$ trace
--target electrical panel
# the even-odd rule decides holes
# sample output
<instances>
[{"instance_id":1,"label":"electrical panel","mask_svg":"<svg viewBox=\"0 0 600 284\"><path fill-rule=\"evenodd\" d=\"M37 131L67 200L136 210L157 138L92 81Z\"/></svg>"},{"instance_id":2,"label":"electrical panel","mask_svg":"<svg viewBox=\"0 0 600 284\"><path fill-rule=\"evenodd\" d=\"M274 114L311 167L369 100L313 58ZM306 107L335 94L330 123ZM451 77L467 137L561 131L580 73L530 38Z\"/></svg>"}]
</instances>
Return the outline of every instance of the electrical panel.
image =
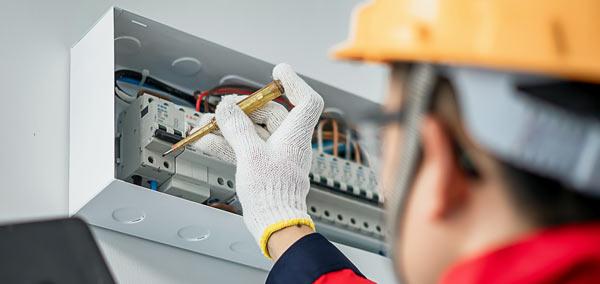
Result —
<instances>
[{"instance_id":1,"label":"electrical panel","mask_svg":"<svg viewBox=\"0 0 600 284\"><path fill-rule=\"evenodd\" d=\"M238 214L244 214L235 194L235 166L199 151L192 144L178 155L161 155L173 144L186 137L193 128L201 126L200 119L203 113L189 106L177 104L167 98L146 92L142 89L139 93L118 116L115 139L117 146L116 164L117 178L153 190L162 192L202 204L219 208ZM377 184L375 175L369 167L353 160L335 156L317 147L313 153L313 160L310 176L312 187L307 198L309 213L315 220L320 231L330 239L379 253L384 253L383 238L385 233L382 222L381 198L377 191ZM349 152L358 148L347 147Z\"/></svg>"},{"instance_id":2,"label":"electrical panel","mask_svg":"<svg viewBox=\"0 0 600 284\"><path fill-rule=\"evenodd\" d=\"M189 134L191 129L205 121L205 114L213 112L223 96L231 94L248 95L270 82L273 64L220 45L199 36L118 8L111 8L71 49L69 117L69 215L76 215L92 225L217 258L231 262L267 271L274 265L262 255L252 236L244 226L242 207L236 195L235 165L198 150L193 145L163 157L162 153ZM371 161L358 142L359 133L352 125L353 115L377 107L375 103L301 74L303 79L324 98L326 108L314 132L312 165L310 175L311 187L307 197L307 210L314 220L318 232L326 236L367 276L379 283L391 283L393 278L383 239L387 232L383 222L382 200L371 171ZM275 100L289 110L293 107L284 96Z\"/></svg>"}]
</instances>

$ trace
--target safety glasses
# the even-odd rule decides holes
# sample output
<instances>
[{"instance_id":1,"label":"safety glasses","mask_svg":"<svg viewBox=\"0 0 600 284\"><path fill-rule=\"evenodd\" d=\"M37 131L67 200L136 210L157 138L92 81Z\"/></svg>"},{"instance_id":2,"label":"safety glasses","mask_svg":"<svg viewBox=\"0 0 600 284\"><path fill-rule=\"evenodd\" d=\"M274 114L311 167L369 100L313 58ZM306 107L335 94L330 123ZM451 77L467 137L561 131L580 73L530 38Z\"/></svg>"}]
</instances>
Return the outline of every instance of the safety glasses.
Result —
<instances>
[{"instance_id":1,"label":"safety glasses","mask_svg":"<svg viewBox=\"0 0 600 284\"><path fill-rule=\"evenodd\" d=\"M409 188L420 159L420 127L423 116L428 110L432 93L437 80L437 74L435 68L430 65L394 65L390 77L390 93L381 110L374 110L363 116L358 125L360 135L359 140L361 145L376 162L372 163L380 178L381 191L385 198L385 203L387 210L388 228L393 235L398 229L396 220L401 220L401 215L409 192Z\"/></svg>"}]
</instances>

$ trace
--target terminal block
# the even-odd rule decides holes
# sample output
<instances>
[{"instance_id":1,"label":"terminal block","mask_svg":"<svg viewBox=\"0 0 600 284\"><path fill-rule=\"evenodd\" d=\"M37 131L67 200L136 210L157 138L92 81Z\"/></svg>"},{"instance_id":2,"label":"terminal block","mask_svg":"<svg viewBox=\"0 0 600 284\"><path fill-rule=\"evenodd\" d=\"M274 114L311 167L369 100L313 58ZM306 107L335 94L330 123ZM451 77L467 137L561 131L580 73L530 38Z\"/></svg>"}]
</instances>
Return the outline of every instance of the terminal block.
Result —
<instances>
[{"instance_id":1,"label":"terminal block","mask_svg":"<svg viewBox=\"0 0 600 284\"><path fill-rule=\"evenodd\" d=\"M376 176L373 170L366 166L321 152L314 150L310 176L312 184L317 184L332 190L336 192L350 196L375 204L379 204L383 203L383 197L378 192L377 187L378 185Z\"/></svg>"}]
</instances>

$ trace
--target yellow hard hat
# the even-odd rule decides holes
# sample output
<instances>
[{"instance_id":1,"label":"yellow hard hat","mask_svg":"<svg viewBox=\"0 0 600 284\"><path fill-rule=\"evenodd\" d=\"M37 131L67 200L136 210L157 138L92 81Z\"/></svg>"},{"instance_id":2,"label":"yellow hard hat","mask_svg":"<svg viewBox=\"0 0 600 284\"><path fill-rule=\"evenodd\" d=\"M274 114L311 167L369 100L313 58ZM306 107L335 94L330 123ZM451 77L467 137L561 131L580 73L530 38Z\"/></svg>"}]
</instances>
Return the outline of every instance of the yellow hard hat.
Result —
<instances>
[{"instance_id":1,"label":"yellow hard hat","mask_svg":"<svg viewBox=\"0 0 600 284\"><path fill-rule=\"evenodd\" d=\"M360 7L356 12L353 32L349 40L334 52L336 58L382 62L407 61L424 61L433 63L466 65L545 74L576 80L600 83L600 0L393 0L376 0Z\"/></svg>"}]
</instances>

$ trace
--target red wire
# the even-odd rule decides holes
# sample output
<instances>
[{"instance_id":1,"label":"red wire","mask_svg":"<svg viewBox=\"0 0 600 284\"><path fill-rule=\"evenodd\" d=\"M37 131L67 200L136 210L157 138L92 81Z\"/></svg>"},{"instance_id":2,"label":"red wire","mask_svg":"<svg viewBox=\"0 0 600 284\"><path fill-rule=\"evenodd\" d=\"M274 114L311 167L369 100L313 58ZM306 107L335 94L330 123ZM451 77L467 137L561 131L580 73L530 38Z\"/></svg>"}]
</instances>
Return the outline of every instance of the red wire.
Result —
<instances>
[{"instance_id":1,"label":"red wire","mask_svg":"<svg viewBox=\"0 0 600 284\"><path fill-rule=\"evenodd\" d=\"M196 99L196 103L195 108L196 112L200 112L200 102L201 102L199 98L199 94Z\"/></svg>"},{"instance_id":2,"label":"red wire","mask_svg":"<svg viewBox=\"0 0 600 284\"><path fill-rule=\"evenodd\" d=\"M232 88L224 87L226 88L219 88L211 90L204 91L200 93L197 97L196 104L196 111L199 112L201 103L206 96L213 95L235 94L244 95L250 95L254 92L249 90L244 89ZM283 105L288 106L289 106L289 104L284 98L280 97L275 99L275 101Z\"/></svg>"},{"instance_id":3,"label":"red wire","mask_svg":"<svg viewBox=\"0 0 600 284\"><path fill-rule=\"evenodd\" d=\"M233 88L219 88L221 89L217 89L211 92L211 94L218 95L226 94L230 94L249 95L253 93L253 92L249 90Z\"/></svg>"},{"instance_id":4,"label":"red wire","mask_svg":"<svg viewBox=\"0 0 600 284\"><path fill-rule=\"evenodd\" d=\"M282 97L279 97L274 100L274 101L279 103L281 104L289 110L290 109L294 107L286 100L286 99Z\"/></svg>"},{"instance_id":5,"label":"red wire","mask_svg":"<svg viewBox=\"0 0 600 284\"><path fill-rule=\"evenodd\" d=\"M196 102L196 111L199 112L200 112L200 105L204 97L208 96L211 93L208 91L202 91L198 96Z\"/></svg>"},{"instance_id":6,"label":"red wire","mask_svg":"<svg viewBox=\"0 0 600 284\"><path fill-rule=\"evenodd\" d=\"M252 91L242 89L232 88L220 88L222 89L210 90L201 92L198 96L196 102L196 111L199 112L201 103L206 96L213 95L232 94L234 93L242 95L249 95L253 93Z\"/></svg>"}]
</instances>

